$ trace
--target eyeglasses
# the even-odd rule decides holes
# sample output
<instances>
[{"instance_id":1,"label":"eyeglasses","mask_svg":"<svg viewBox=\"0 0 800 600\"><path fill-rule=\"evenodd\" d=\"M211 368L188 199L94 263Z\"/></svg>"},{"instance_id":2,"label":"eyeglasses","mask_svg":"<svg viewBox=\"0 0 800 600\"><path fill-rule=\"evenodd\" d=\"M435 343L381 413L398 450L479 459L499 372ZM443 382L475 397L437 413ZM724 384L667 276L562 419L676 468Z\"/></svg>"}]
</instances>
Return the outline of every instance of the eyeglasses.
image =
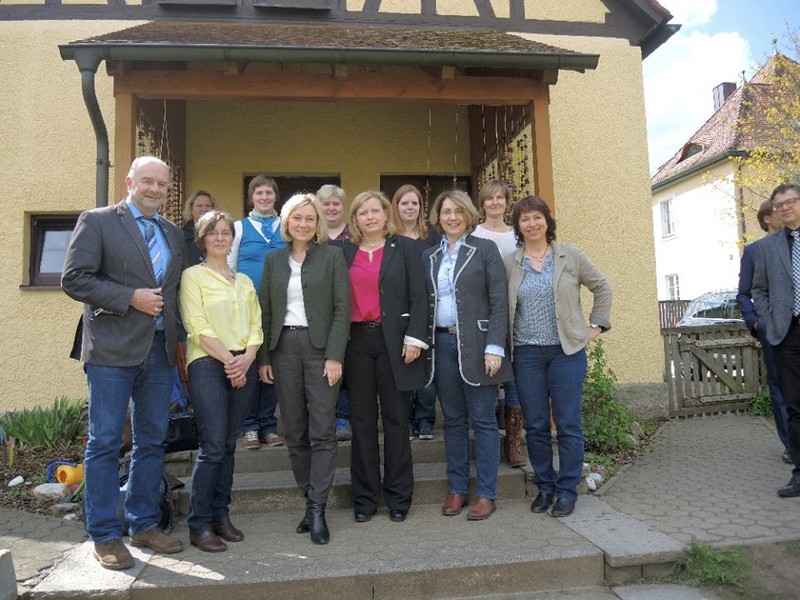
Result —
<instances>
[{"instance_id":1,"label":"eyeglasses","mask_svg":"<svg viewBox=\"0 0 800 600\"><path fill-rule=\"evenodd\" d=\"M776 212L785 208L792 208L799 200L800 202L800 197L796 197L792 198L788 198L778 203L773 204L773 208Z\"/></svg>"},{"instance_id":2,"label":"eyeglasses","mask_svg":"<svg viewBox=\"0 0 800 600\"><path fill-rule=\"evenodd\" d=\"M455 209L446 209L440 212L440 217L449 217L454 215L457 216L461 216L465 215L465 210L462 208L457 208Z\"/></svg>"},{"instance_id":3,"label":"eyeglasses","mask_svg":"<svg viewBox=\"0 0 800 600\"><path fill-rule=\"evenodd\" d=\"M218 238L220 237L224 239L230 238L234 235L229 231L219 231L221 232L214 231L210 231L205 234L205 237L212 238Z\"/></svg>"}]
</instances>

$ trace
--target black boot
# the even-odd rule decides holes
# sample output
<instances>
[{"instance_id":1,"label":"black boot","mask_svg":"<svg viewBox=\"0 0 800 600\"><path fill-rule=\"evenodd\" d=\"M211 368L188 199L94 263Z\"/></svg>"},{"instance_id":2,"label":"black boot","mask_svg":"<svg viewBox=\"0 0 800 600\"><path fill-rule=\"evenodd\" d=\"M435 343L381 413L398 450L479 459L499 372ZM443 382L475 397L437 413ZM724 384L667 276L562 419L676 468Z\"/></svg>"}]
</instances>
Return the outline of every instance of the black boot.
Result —
<instances>
[{"instance_id":1,"label":"black boot","mask_svg":"<svg viewBox=\"0 0 800 600\"><path fill-rule=\"evenodd\" d=\"M309 532L311 528L311 516L310 511L311 503L307 501L305 515L299 523L295 531L299 534L304 534Z\"/></svg>"},{"instance_id":2,"label":"black boot","mask_svg":"<svg viewBox=\"0 0 800 600\"><path fill-rule=\"evenodd\" d=\"M313 543L323 545L328 543L330 538L325 516L325 504L310 504L308 507L308 513L310 516L310 536Z\"/></svg>"}]
</instances>

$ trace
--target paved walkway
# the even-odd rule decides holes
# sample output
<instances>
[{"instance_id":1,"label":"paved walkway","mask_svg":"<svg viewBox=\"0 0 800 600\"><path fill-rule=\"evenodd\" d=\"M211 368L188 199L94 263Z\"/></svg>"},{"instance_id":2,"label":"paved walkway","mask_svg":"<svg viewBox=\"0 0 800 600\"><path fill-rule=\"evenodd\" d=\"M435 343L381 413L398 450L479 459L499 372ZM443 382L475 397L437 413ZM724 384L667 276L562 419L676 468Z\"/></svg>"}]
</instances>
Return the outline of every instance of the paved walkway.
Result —
<instances>
[{"instance_id":1,"label":"paved walkway","mask_svg":"<svg viewBox=\"0 0 800 600\"><path fill-rule=\"evenodd\" d=\"M219 555L205 554L190 546L180 555L160 556L132 549L138 562L134 569L116 573L104 570L90 557L91 548L79 523L0 508L0 548L10 548L21 591L33 588L32 597L67 597L79 590L87 595L147 596L157 590L169 590L170 597L196 600L221 596L213 583L238 584L243 595L251 594L268 582L275 598L340 596L401 598L420 596L423 589L428 597L468 596L478 580L491 590L492 577L513 577L523 590L529 579L556 587L560 576L555 559L572 559L570 570L585 572L585 578L570 586L587 588L574 597L589 600L701 599L699 592L677 586L646 586L598 587L603 580L603 563L622 570L675 555L693 539L721 545L761 543L800 538L800 499L778 499L775 490L789 480L791 468L780 461L781 448L767 420L743 415L719 415L667 422L653 439L648 451L609 481L596 495L582 497L573 516L559 520L529 513L527 500L499 501L497 514L485 522L468 524L460 517L444 519L434 505L414 506L405 524L391 523L383 510L368 524L353 524L351 510L332 511L329 518L333 538L329 546L319 547L293 532L299 514L283 512L237 516L237 524L247 533L246 541ZM413 573L422 568L439 569L436 579L413 582ZM185 520L179 521L174 533L188 543ZM288 583L299 576L304 578L301 596ZM572 596L541 593L528 596L532 600ZM474 570L475 581L463 581L463 566ZM403 584L415 585L413 595L403 594Z\"/></svg>"}]
</instances>

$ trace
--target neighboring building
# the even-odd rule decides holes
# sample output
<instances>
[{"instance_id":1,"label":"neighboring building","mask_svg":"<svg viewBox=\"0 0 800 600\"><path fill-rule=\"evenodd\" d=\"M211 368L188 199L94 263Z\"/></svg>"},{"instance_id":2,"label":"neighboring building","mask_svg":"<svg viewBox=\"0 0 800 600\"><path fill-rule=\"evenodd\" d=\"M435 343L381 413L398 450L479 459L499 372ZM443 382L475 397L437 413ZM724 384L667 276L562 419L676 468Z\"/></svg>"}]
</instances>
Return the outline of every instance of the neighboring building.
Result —
<instances>
[{"instance_id":1,"label":"neighboring building","mask_svg":"<svg viewBox=\"0 0 800 600\"><path fill-rule=\"evenodd\" d=\"M4 284L0 301L7 339L1 351L0 410L51 402L55 396L87 394L82 369L67 357L81 308L58 289L60 258L78 212L122 198L125 171L135 154L160 152L174 166L174 185L166 216L178 220L181 200L199 186L212 192L236 218L242 215L246 178L263 171L281 177L287 194L301 186L311 190L322 181L337 181L353 196L366 188L384 187L390 194L402 179L430 183L431 195L454 179L473 193L483 179L501 175L516 185L515 194L539 193L557 210L559 240L578 243L610 278L615 292L614 329L606 339L610 361L622 384L658 384L663 367L653 275L655 268L651 239L624 233L641 232L650 215L640 201L649 189L641 61L674 33L670 14L654 0L220 0L1 0L0 33L5 50L0 57L4 178L0 178L1 228L13 242L3 257Z\"/></svg>"},{"instance_id":2,"label":"neighboring building","mask_svg":"<svg viewBox=\"0 0 800 600\"><path fill-rule=\"evenodd\" d=\"M771 128L764 117L768 109L767 99L774 95L772 78L778 61L798 66L784 56L776 54L745 84L738 87L733 83L722 83L713 90L714 114L651 178L653 228L655 241L656 273L659 300L692 299L706 292L737 288L742 241L758 239L762 234L755 220L757 209L763 199L737 183L736 174L743 167L739 160L754 148L766 144L771 138ZM767 189L775 186L778 181L767 183ZM755 123L760 123L761 127L751 127Z\"/></svg>"}]
</instances>

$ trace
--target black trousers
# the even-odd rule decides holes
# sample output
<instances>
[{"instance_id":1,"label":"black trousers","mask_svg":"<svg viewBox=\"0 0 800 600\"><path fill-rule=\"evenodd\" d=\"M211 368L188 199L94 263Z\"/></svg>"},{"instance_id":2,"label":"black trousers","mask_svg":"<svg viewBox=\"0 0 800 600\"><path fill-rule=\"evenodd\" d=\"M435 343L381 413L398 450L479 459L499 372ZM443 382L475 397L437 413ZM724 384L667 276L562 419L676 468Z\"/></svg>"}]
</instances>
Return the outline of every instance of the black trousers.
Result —
<instances>
[{"instance_id":1,"label":"black trousers","mask_svg":"<svg viewBox=\"0 0 800 600\"><path fill-rule=\"evenodd\" d=\"M788 420L788 433L790 454L794 465L793 474L800 474L800 325L795 318L783 342L774 347L774 356L778 374L779 383L786 405Z\"/></svg>"},{"instance_id":2,"label":"black trousers","mask_svg":"<svg viewBox=\"0 0 800 600\"><path fill-rule=\"evenodd\" d=\"M352 327L344 364L351 406L351 426L353 435L351 445L351 476L354 510L358 512L374 513L379 502L381 487L380 456L378 437L378 412L379 406L384 434L384 460L383 497L390 510L408 510L411 504L413 489L413 469L408 429L408 418L410 406L410 392L397 391L381 327ZM401 352L400 347L391 351Z\"/></svg>"}]
</instances>

